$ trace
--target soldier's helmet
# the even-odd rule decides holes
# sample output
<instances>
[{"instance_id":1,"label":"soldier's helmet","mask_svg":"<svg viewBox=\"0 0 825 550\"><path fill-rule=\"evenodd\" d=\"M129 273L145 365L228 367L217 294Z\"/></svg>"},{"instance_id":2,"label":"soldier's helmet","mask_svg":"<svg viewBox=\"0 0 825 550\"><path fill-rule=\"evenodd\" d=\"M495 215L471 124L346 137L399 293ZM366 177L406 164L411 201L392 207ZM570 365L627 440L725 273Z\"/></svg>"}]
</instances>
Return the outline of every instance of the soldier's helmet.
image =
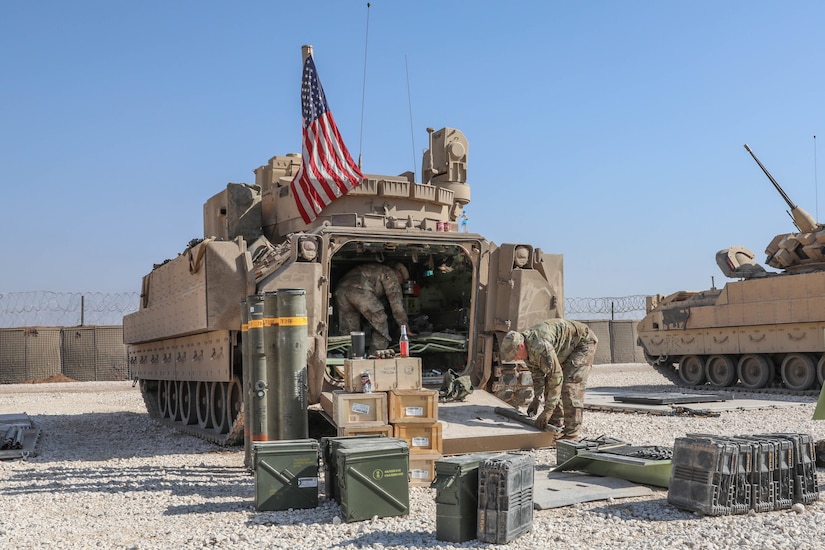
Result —
<instances>
[{"instance_id":1,"label":"soldier's helmet","mask_svg":"<svg viewBox=\"0 0 825 550\"><path fill-rule=\"evenodd\" d=\"M509 331L504 336L499 346L500 358L503 362L511 362L515 359L516 351L521 343L523 343L524 339L523 335L519 332L515 331Z\"/></svg>"},{"instance_id":2,"label":"soldier's helmet","mask_svg":"<svg viewBox=\"0 0 825 550\"><path fill-rule=\"evenodd\" d=\"M409 272L405 265L401 263L397 263L392 266L399 274L402 278L402 282L409 280Z\"/></svg>"}]
</instances>

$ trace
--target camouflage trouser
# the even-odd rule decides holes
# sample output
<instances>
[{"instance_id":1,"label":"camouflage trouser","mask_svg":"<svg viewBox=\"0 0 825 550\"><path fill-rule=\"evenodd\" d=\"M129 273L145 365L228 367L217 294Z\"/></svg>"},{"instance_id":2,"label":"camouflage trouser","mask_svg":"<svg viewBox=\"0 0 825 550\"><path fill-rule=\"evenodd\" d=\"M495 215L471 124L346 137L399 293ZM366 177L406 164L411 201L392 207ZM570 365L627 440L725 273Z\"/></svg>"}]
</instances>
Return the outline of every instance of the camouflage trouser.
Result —
<instances>
[{"instance_id":1,"label":"camouflage trouser","mask_svg":"<svg viewBox=\"0 0 825 550\"><path fill-rule=\"evenodd\" d=\"M383 304L373 293L354 288L349 288L335 293L335 298L338 310L339 330L343 335L347 335L354 331L361 331L361 316L367 319L373 329L369 351L374 352L380 349L386 349L390 342L387 313Z\"/></svg>"},{"instance_id":2,"label":"camouflage trouser","mask_svg":"<svg viewBox=\"0 0 825 550\"><path fill-rule=\"evenodd\" d=\"M586 385L596 351L597 340L591 332L580 344L576 346L570 356L562 362L563 381L561 389L560 400L551 417L550 424L562 429L562 437L577 438L581 427Z\"/></svg>"}]
</instances>

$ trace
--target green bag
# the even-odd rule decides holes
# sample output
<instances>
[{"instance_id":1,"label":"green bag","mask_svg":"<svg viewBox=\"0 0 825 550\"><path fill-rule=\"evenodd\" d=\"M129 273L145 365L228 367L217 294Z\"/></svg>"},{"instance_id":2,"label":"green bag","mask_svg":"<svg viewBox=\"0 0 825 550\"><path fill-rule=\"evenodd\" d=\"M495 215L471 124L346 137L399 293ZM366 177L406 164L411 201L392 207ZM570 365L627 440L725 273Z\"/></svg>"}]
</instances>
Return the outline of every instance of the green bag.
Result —
<instances>
[{"instance_id":1,"label":"green bag","mask_svg":"<svg viewBox=\"0 0 825 550\"><path fill-rule=\"evenodd\" d=\"M471 380L469 375L459 376L453 369L448 369L447 373L444 375L442 384L439 391L439 400L443 402L456 401L462 401L468 395L474 391Z\"/></svg>"}]
</instances>

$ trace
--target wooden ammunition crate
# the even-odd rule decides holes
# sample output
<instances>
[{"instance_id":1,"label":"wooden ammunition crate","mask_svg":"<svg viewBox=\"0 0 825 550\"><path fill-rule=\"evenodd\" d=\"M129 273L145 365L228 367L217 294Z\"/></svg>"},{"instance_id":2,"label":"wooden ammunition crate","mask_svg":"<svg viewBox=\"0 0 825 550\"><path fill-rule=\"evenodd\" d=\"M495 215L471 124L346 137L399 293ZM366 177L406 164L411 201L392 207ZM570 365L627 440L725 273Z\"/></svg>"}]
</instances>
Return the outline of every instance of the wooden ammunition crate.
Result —
<instances>
[{"instance_id":1,"label":"wooden ammunition crate","mask_svg":"<svg viewBox=\"0 0 825 550\"><path fill-rule=\"evenodd\" d=\"M389 422L394 423L417 422L430 424L438 420L438 390L433 390L423 389L419 390L391 390L388 394Z\"/></svg>"},{"instance_id":2,"label":"wooden ammunition crate","mask_svg":"<svg viewBox=\"0 0 825 550\"><path fill-rule=\"evenodd\" d=\"M419 389L423 388L421 358L406 358L380 359L347 359L344 363L344 386L347 392L363 392L363 387L361 383L361 373L370 372L373 392L384 392L396 389Z\"/></svg>"},{"instance_id":3,"label":"wooden ammunition crate","mask_svg":"<svg viewBox=\"0 0 825 550\"><path fill-rule=\"evenodd\" d=\"M409 460L410 465L409 480L410 486L422 486L429 487L435 476L435 462L442 458L442 454L433 452L434 453L419 453L411 454Z\"/></svg>"},{"instance_id":4,"label":"wooden ammunition crate","mask_svg":"<svg viewBox=\"0 0 825 550\"><path fill-rule=\"evenodd\" d=\"M346 426L361 425L380 425L387 424L387 394L382 392L364 393L350 393L338 390L331 392L322 392L320 401L322 408L330 417L338 428Z\"/></svg>"},{"instance_id":5,"label":"wooden ammunition crate","mask_svg":"<svg viewBox=\"0 0 825 550\"><path fill-rule=\"evenodd\" d=\"M354 425L337 427L337 436L344 436L369 435L383 435L389 437L393 437L393 428L390 424L375 425L371 424L361 425L356 424Z\"/></svg>"},{"instance_id":6,"label":"wooden ammunition crate","mask_svg":"<svg viewBox=\"0 0 825 550\"><path fill-rule=\"evenodd\" d=\"M434 422L430 424L416 423L403 423L393 424L393 433L395 438L402 439L409 443L410 455L416 454L433 453L442 453L442 424L439 422Z\"/></svg>"},{"instance_id":7,"label":"wooden ammunition crate","mask_svg":"<svg viewBox=\"0 0 825 550\"><path fill-rule=\"evenodd\" d=\"M364 391L361 382L361 374L364 372L369 372L372 383L372 392L385 392L395 388L397 383L396 364L391 360L357 359L347 359L344 363L344 386L346 391L354 393Z\"/></svg>"}]
</instances>

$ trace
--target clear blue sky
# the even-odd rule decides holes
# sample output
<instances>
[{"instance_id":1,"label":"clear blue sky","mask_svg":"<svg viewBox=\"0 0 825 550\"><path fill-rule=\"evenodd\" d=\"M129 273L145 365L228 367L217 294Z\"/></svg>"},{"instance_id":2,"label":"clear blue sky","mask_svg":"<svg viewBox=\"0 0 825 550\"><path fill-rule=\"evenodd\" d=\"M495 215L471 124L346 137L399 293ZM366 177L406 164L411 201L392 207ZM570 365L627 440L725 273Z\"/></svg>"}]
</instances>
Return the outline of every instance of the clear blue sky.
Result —
<instances>
[{"instance_id":1,"label":"clear blue sky","mask_svg":"<svg viewBox=\"0 0 825 550\"><path fill-rule=\"evenodd\" d=\"M775 234L793 231L784 203L742 146L747 142L799 206L825 221L825 190L818 192L816 133L825 142L825 3L812 1L575 2L373 1L368 13L365 1L34 1L4 1L0 7L0 174L2 190L0 293L29 291L102 292L136 291L153 264L178 255L190 239L202 236L202 204L229 182L254 182L252 170L276 154L300 151L300 45L312 44L321 81L343 136L354 156L361 154L365 172L393 174L419 169L428 127L459 127L469 139L470 229L495 242L527 242L564 256L567 297L621 296L704 288L725 282L713 259L716 251L734 244L749 247L763 262L765 247Z\"/></svg>"}]
</instances>

